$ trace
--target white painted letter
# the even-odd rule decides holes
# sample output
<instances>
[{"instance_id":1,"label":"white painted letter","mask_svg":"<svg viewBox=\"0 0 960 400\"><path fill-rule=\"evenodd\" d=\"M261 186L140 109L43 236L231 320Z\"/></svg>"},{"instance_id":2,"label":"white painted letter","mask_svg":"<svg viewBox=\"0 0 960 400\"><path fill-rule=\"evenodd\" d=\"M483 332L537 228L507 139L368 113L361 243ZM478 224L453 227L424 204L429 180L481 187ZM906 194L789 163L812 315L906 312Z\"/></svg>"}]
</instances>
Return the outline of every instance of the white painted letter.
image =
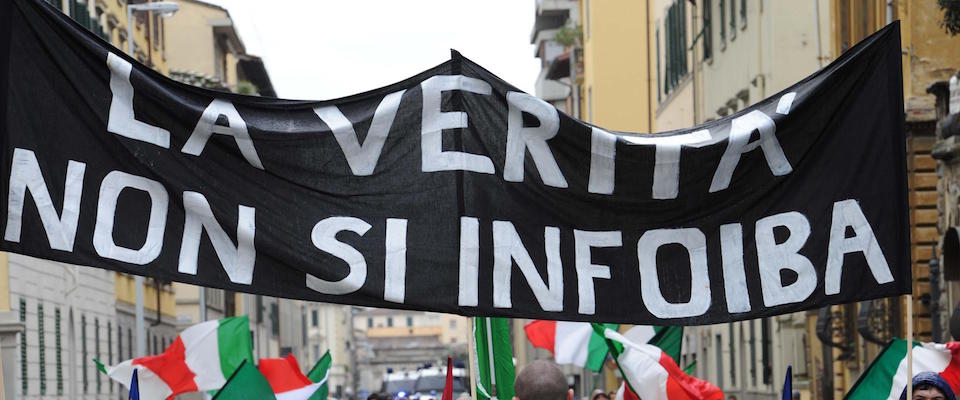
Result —
<instances>
[{"instance_id":1,"label":"white painted letter","mask_svg":"<svg viewBox=\"0 0 960 400\"><path fill-rule=\"evenodd\" d=\"M460 223L459 287L458 302L458 306L478 306L478 301L479 257L479 223L477 218L469 217L460 217Z\"/></svg>"},{"instance_id":2,"label":"white painted letter","mask_svg":"<svg viewBox=\"0 0 960 400\"><path fill-rule=\"evenodd\" d=\"M721 254L725 294L728 312L733 313L747 312L751 310L749 294L746 282L743 250L742 227L740 223L721 225L720 230Z\"/></svg>"},{"instance_id":3,"label":"white painted letter","mask_svg":"<svg viewBox=\"0 0 960 400\"><path fill-rule=\"evenodd\" d=\"M700 147L708 143L712 137L708 130L699 130L685 134L665 136L661 135L650 135L622 136L625 141L632 144L656 145L654 175L652 193L653 199L674 199L678 196L681 152L683 146Z\"/></svg>"},{"instance_id":4,"label":"white painted letter","mask_svg":"<svg viewBox=\"0 0 960 400\"><path fill-rule=\"evenodd\" d=\"M341 259L349 265L349 271L346 277L338 281L327 281L306 273L306 286L315 291L326 294L337 295L349 294L360 289L365 281L367 273L367 264L363 255L353 247L337 240L336 235L342 231L350 231L362 236L372 227L361 219L350 217L328 217L317 223L312 230L312 242L319 249Z\"/></svg>"},{"instance_id":5,"label":"white painted letter","mask_svg":"<svg viewBox=\"0 0 960 400\"><path fill-rule=\"evenodd\" d=\"M183 147L182 152L193 155L198 156L202 153L206 144L210 137L214 133L232 136L236 142L241 153L250 164L259 169L264 170L263 165L257 153L247 129L247 125L231 102L215 98L204 111L193 132ZM220 116L224 116L228 126L224 127L216 123Z\"/></svg>"},{"instance_id":6,"label":"white painted letter","mask_svg":"<svg viewBox=\"0 0 960 400\"><path fill-rule=\"evenodd\" d=\"M588 191L591 193L604 194L613 194L615 183L615 161L617 137L610 133L596 127L592 127L591 138L591 158L588 185Z\"/></svg>"},{"instance_id":7,"label":"white painted letter","mask_svg":"<svg viewBox=\"0 0 960 400\"><path fill-rule=\"evenodd\" d=\"M546 141L556 136L558 132L560 121L556 108L540 99L521 92L508 92L506 98L509 107L506 151L504 169L504 180L511 182L524 182L524 161L525 155L528 149L544 184L565 189L568 185ZM523 111L537 117L540 123L538 127L523 127Z\"/></svg>"},{"instance_id":8,"label":"white painted letter","mask_svg":"<svg viewBox=\"0 0 960 400\"><path fill-rule=\"evenodd\" d=\"M384 300L403 304L405 296L406 248L407 219L388 218L386 221L385 260L384 295Z\"/></svg>"},{"instance_id":9,"label":"white painted letter","mask_svg":"<svg viewBox=\"0 0 960 400\"><path fill-rule=\"evenodd\" d=\"M58 214L48 190L34 152L29 150L15 148L11 165L8 198L8 211L5 235L5 240L19 243L21 238L22 218L26 192L29 191L36 206L51 249L67 251L73 251L79 216L84 174L86 164L72 160L68 161L64 190L62 213Z\"/></svg>"},{"instance_id":10,"label":"white painted letter","mask_svg":"<svg viewBox=\"0 0 960 400\"><path fill-rule=\"evenodd\" d=\"M252 283L256 255L255 244L255 208L239 205L238 210L237 241L236 246L216 219L206 198L200 193L185 190L183 194L183 201L185 212L185 222L179 258L178 272L194 275L197 274L199 252L202 231L206 231L223 268L231 282L248 285Z\"/></svg>"},{"instance_id":11,"label":"white painted letter","mask_svg":"<svg viewBox=\"0 0 960 400\"><path fill-rule=\"evenodd\" d=\"M319 118L330 127L336 140L344 154L352 173L357 176L368 176L373 174L387 137L394 121L404 90L400 90L384 97L374 114L372 122L362 145L360 143L354 126L336 106L317 107L313 110Z\"/></svg>"},{"instance_id":12,"label":"white painted letter","mask_svg":"<svg viewBox=\"0 0 960 400\"><path fill-rule=\"evenodd\" d=\"M622 235L620 231L605 231L599 232L574 230L575 246L575 263L577 275L579 302L578 311L581 314L591 315L595 314L595 296L594 279L598 278L611 279L610 266L592 263L592 249L596 247L622 247Z\"/></svg>"},{"instance_id":13,"label":"white painted letter","mask_svg":"<svg viewBox=\"0 0 960 400\"><path fill-rule=\"evenodd\" d=\"M713 193L728 188L735 170L739 162L741 155L760 147L774 176L782 176L792 172L792 167L786 157L776 136L776 128L774 120L759 110L754 110L747 114L733 119L729 133L728 144L715 173L709 192ZM759 131L760 138L756 141L750 142L751 133L755 130Z\"/></svg>"},{"instance_id":14,"label":"white painted letter","mask_svg":"<svg viewBox=\"0 0 960 400\"><path fill-rule=\"evenodd\" d=\"M692 317L702 315L709 309L711 302L711 291L707 267L706 238L700 230L695 228L685 228L681 229L658 229L645 232L638 241L638 254L642 299L651 314L659 318L675 318ZM691 283L690 300L685 303L670 303L663 297L657 269L657 253L659 248L667 244L679 244L685 247L688 254L691 271ZM672 291L677 288L667 288Z\"/></svg>"},{"instance_id":15,"label":"white painted letter","mask_svg":"<svg viewBox=\"0 0 960 400\"><path fill-rule=\"evenodd\" d=\"M170 148L170 131L136 120L133 105L134 90L130 81L132 65L128 62L112 53L107 54L107 64L110 71L110 87L112 94L112 98L109 110L107 131L125 137L146 142L165 148Z\"/></svg>"},{"instance_id":16,"label":"white painted letter","mask_svg":"<svg viewBox=\"0 0 960 400\"><path fill-rule=\"evenodd\" d=\"M798 253L806 242L811 231L807 218L799 212L787 212L762 218L756 222L755 236L762 293L765 306L769 307L803 301L813 293L817 284L817 275L814 267L807 257ZM796 281L787 285L782 284L781 273L785 268L798 274ZM774 234L774 228L779 226L787 228L789 236L783 243L777 243Z\"/></svg>"},{"instance_id":17,"label":"white painted letter","mask_svg":"<svg viewBox=\"0 0 960 400\"><path fill-rule=\"evenodd\" d=\"M138 265L144 265L150 263L158 257L162 249L169 200L169 196L163 185L156 181L144 177L133 175L118 171L112 171L106 175L101 184L99 195L93 242L97 254L103 257ZM116 208L119 195L125 188L131 188L146 192L151 200L151 206L146 238L140 249L123 248L115 244L113 234ZM121 221L122 224L127 224L131 221Z\"/></svg>"},{"instance_id":18,"label":"white painted letter","mask_svg":"<svg viewBox=\"0 0 960 400\"><path fill-rule=\"evenodd\" d=\"M492 87L485 81L460 75L437 75L429 78L422 82L421 87L423 104L422 109L421 133L422 167L422 172L432 172L454 170L463 170L481 173L494 174L495 170L492 161L486 156L455 151L442 151L442 133L444 129L453 129L464 128L468 127L468 118L466 113L461 111L447 112L441 112L441 99L443 91L459 90L484 95L491 95Z\"/></svg>"},{"instance_id":19,"label":"white painted letter","mask_svg":"<svg viewBox=\"0 0 960 400\"><path fill-rule=\"evenodd\" d=\"M845 253L862 252L875 281L880 284L888 283L894 280L887 262L870 224L856 200L849 199L834 203L829 241L826 271L825 276L825 293L829 295L838 294L841 288L842 268ZM854 230L854 237L845 238L847 226Z\"/></svg>"},{"instance_id":20,"label":"white painted letter","mask_svg":"<svg viewBox=\"0 0 960 400\"><path fill-rule=\"evenodd\" d=\"M512 308L511 277L513 261L515 261L541 307L545 311L563 311L563 281L559 242L559 229L555 227L544 227L544 242L547 261L547 279L550 284L545 284L522 242L513 224L507 221L493 221L494 263L494 277L493 281L494 301L494 307L501 308Z\"/></svg>"}]
</instances>

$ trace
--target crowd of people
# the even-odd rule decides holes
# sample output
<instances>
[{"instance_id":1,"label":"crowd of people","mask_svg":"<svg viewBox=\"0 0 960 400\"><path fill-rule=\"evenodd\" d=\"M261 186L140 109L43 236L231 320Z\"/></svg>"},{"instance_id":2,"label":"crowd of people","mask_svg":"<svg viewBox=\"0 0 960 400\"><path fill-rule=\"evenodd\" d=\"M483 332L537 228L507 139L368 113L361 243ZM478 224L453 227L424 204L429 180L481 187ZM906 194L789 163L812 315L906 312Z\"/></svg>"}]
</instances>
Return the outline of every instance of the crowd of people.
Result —
<instances>
[{"instance_id":1,"label":"crowd of people","mask_svg":"<svg viewBox=\"0 0 960 400\"><path fill-rule=\"evenodd\" d=\"M563 373L555 363L544 360L537 360L523 367L517 375L514 385L515 395L514 400L574 400L574 390L570 388ZM955 393L947 381L936 372L919 372L912 380L912 396L910 400L957 400ZM591 395L590 400L616 400L616 393L595 389ZM384 393L372 393L366 400L390 400L389 396ZM456 400L473 400L467 393ZM907 400L907 389L903 390L900 400ZM799 392L794 392L791 397L795 400L800 400ZM730 395L728 400L737 400L736 395Z\"/></svg>"}]
</instances>

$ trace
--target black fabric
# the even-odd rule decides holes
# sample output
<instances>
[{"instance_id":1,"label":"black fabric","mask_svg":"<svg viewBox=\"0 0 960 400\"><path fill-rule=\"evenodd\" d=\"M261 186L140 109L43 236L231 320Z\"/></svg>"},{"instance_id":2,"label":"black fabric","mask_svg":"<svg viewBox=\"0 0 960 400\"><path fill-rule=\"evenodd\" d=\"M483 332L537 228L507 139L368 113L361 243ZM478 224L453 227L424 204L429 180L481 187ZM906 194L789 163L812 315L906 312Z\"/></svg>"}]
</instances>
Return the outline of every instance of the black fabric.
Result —
<instances>
[{"instance_id":1,"label":"black fabric","mask_svg":"<svg viewBox=\"0 0 960 400\"><path fill-rule=\"evenodd\" d=\"M524 152L522 182L504 177L510 124L508 98L527 100L518 90L457 53L447 62L388 87L340 99L316 102L251 97L209 91L175 82L138 63L38 0L11 0L0 6L3 96L0 204L5 205L3 250L53 260L229 290L316 301L478 315L651 324L705 324L759 317L911 292L904 125L898 23L871 36L825 68L784 91L738 113L692 129L644 136L616 132L613 193L590 189L591 160L603 163L593 142L592 126L559 112L557 134L546 141L547 156L530 146ZM205 224L201 234L197 275L179 271L185 222L184 192L201 193L230 242L224 257L237 250L241 206L255 209L255 261L251 284L231 282ZM423 156L424 82L433 76L462 75L490 85L489 95L462 90L442 91L440 112L466 112L467 128L442 130L442 150L489 158L495 173L456 170L422 171L436 159ZM55 249L44 225L35 191L28 185L20 219L11 176L30 169L12 161L29 153L35 156L57 215L62 223L69 161L84 164L77 231L54 240L72 238L72 249ZM313 109L335 105L353 124L362 146L384 97L405 90L372 174L356 176L331 129ZM101 233L117 247L144 251L153 202L144 190L127 187L118 195L110 233L109 206L98 207L110 173L158 183L168 198L166 214L153 217L164 222L160 252L140 266L94 245L99 215ZM888 267L890 280L872 271L865 255L877 246L843 254L839 292L827 294L826 273L831 226L840 224L838 243L867 235L832 218L839 202L861 210ZM130 78L136 120L169 131L169 148L109 132L112 85L107 53L134 65ZM351 275L347 260L314 245L315 227L332 217L350 217L370 225L363 234L343 230L323 243L363 254L365 278L358 289L339 294L321 293L304 285L308 274L333 283ZM740 156L728 187L711 191L734 124L768 119L776 124L773 138ZM253 166L235 138L215 131L239 128L238 120L223 114L199 156L183 150L214 98L233 105L245 125L263 169ZM689 137L708 129L710 140L681 147L676 197L653 198L658 144ZM793 227L773 226L763 249L791 246L790 236L803 244L797 255L787 251L758 254L756 226L761 221L793 221ZM470 251L461 252L461 223L466 231L478 226L477 275L461 274L461 264L471 264ZM387 259L404 266L402 298L384 295ZM406 222L406 240L388 257L386 241L388 218L397 230ZM791 171L775 173L765 148L779 144ZM637 250L640 242L680 236L697 240ZM548 264L555 234L559 239L559 265L550 281ZM494 284L497 253L508 262L509 278ZM544 181L552 157L567 186ZM730 271L742 270L746 286L724 281L724 259ZM524 128L535 128L545 123L528 110L521 113ZM524 248L539 274L527 276L521 270ZM706 276L692 272L690 259L707 261ZM511 226L520 235L522 249L507 241ZM476 305L462 294L477 285ZM815 287L798 290L795 283L815 279ZM784 304L764 299L794 293ZM596 244L584 232L606 232ZM20 237L12 232L11 221L21 221ZM751 143L765 136L751 128ZM736 257L737 237L742 241L742 257ZM787 101L789 112L776 112Z\"/></svg>"}]
</instances>

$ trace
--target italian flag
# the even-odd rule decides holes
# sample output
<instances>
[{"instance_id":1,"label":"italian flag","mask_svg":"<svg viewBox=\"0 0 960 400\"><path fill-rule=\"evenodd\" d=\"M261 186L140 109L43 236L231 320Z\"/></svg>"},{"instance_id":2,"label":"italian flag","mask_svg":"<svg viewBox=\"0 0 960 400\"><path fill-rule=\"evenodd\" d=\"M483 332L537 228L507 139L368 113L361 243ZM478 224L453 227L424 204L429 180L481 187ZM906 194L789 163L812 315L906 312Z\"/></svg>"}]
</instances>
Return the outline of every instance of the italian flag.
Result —
<instances>
[{"instance_id":1,"label":"italian flag","mask_svg":"<svg viewBox=\"0 0 960 400\"><path fill-rule=\"evenodd\" d=\"M603 334L607 345L614 357L626 384L618 392L617 399L670 400L723 400L724 396L721 390L708 382L697 379L684 373L670 356L658 347L648 344L636 344L614 330L606 328L598 324L592 325L596 331Z\"/></svg>"},{"instance_id":2,"label":"italian flag","mask_svg":"<svg viewBox=\"0 0 960 400\"><path fill-rule=\"evenodd\" d=\"M528 339L533 346L548 350L553 354L556 364L569 364L584 368L588 368L596 372L600 370L609 351L602 337L595 333L590 323L578 322L536 320L525 325L524 329ZM605 324L605 328L618 329L616 324Z\"/></svg>"},{"instance_id":3,"label":"italian flag","mask_svg":"<svg viewBox=\"0 0 960 400\"><path fill-rule=\"evenodd\" d=\"M326 376L319 382L315 383L305 376L301 371L297 361L293 355L289 354L284 358L267 358L261 359L258 368L268 382L277 400L308 400L326 381ZM245 382L233 381L230 384L245 384Z\"/></svg>"},{"instance_id":4,"label":"italian flag","mask_svg":"<svg viewBox=\"0 0 960 400\"><path fill-rule=\"evenodd\" d=\"M250 336L248 317L243 316L205 322L186 328L162 354L143 357L127 360L113 366L106 366L95 360L100 370L114 380L129 388L130 380L134 369L138 370L140 395L141 400L161 400L183 393L220 389L226 382L228 377L246 360L252 360L252 345Z\"/></svg>"},{"instance_id":5,"label":"italian flag","mask_svg":"<svg viewBox=\"0 0 960 400\"><path fill-rule=\"evenodd\" d=\"M902 339L894 339L884 349L846 395L844 399L899 399L908 382L907 371L906 347L907 341ZM945 379L955 393L960 392L960 342L950 342L943 344L914 342L912 347L913 365L912 374L928 371L936 372Z\"/></svg>"},{"instance_id":6,"label":"italian flag","mask_svg":"<svg viewBox=\"0 0 960 400\"><path fill-rule=\"evenodd\" d=\"M329 386L327 381L332 363L332 358L328 349L307 375L307 376L312 382L321 383L320 387L310 398L310 400L327 400L329 392Z\"/></svg>"}]
</instances>

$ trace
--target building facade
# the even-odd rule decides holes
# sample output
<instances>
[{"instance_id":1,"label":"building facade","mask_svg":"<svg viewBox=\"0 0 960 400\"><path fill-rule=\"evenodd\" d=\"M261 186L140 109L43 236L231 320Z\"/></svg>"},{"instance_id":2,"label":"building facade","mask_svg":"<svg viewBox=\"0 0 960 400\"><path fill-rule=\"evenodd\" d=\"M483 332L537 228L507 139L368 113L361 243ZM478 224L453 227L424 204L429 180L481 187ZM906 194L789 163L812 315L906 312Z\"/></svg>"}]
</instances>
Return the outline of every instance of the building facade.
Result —
<instances>
[{"instance_id":1,"label":"building facade","mask_svg":"<svg viewBox=\"0 0 960 400\"><path fill-rule=\"evenodd\" d=\"M894 20L901 19L908 168L913 249L914 311L913 327L919 340L943 340L943 335L933 335L934 319L942 326L945 315L930 309L930 260L936 237L936 175L930 153L933 142L934 98L923 91L930 83L949 76L948 66L957 64L956 41L935 24L940 15L935 2L835 1L791 2L724 0L703 0L695 6L681 1L657 1L655 29L658 85L657 130L679 129L730 115L797 82L833 60L857 42ZM684 357L698 357L698 374L741 398L776 398L785 365L794 365L794 386L807 398L841 398L890 339L905 334L905 299L885 299L751 321L687 329L685 343L699 343L695 351L688 345Z\"/></svg>"},{"instance_id":2,"label":"building facade","mask_svg":"<svg viewBox=\"0 0 960 400\"><path fill-rule=\"evenodd\" d=\"M427 364L440 365L448 354L459 360L466 360L471 331L470 318L454 315L429 312L362 308L353 312L352 319L353 334L356 341L356 370L357 393L380 391L384 375L390 370L396 372L415 371Z\"/></svg>"},{"instance_id":3,"label":"building facade","mask_svg":"<svg viewBox=\"0 0 960 400\"><path fill-rule=\"evenodd\" d=\"M647 133L654 131L653 105L651 101L652 71L649 67L653 56L650 49L650 14L646 2L636 1L581 0L579 16L582 33L582 48L583 78L580 87L580 116L582 120L609 130L626 132Z\"/></svg>"},{"instance_id":4,"label":"building facade","mask_svg":"<svg viewBox=\"0 0 960 400\"><path fill-rule=\"evenodd\" d=\"M135 357L134 307L135 289L133 277L110 271L64 264L13 254L4 254L0 259L0 354L3 364L3 391L6 398L27 399L53 398L76 399L112 399L121 396L121 387L99 372L90 360L96 358L108 364ZM126 1L88 0L47 0L49 4L125 53L128 49ZM173 297L169 285L146 278L144 290L147 352L159 352L176 337L177 331L173 323ZM134 58L163 74L168 72L164 57L164 19L152 13L135 13L133 20Z\"/></svg>"},{"instance_id":5,"label":"building facade","mask_svg":"<svg viewBox=\"0 0 960 400\"><path fill-rule=\"evenodd\" d=\"M332 362L328 379L331 396L342 399L347 389L352 387L350 371L350 356L347 349L353 346L349 333L350 328L349 319L350 306L312 302L303 302L303 318L305 350L301 361L304 367L314 366L326 352L330 352Z\"/></svg>"}]
</instances>

